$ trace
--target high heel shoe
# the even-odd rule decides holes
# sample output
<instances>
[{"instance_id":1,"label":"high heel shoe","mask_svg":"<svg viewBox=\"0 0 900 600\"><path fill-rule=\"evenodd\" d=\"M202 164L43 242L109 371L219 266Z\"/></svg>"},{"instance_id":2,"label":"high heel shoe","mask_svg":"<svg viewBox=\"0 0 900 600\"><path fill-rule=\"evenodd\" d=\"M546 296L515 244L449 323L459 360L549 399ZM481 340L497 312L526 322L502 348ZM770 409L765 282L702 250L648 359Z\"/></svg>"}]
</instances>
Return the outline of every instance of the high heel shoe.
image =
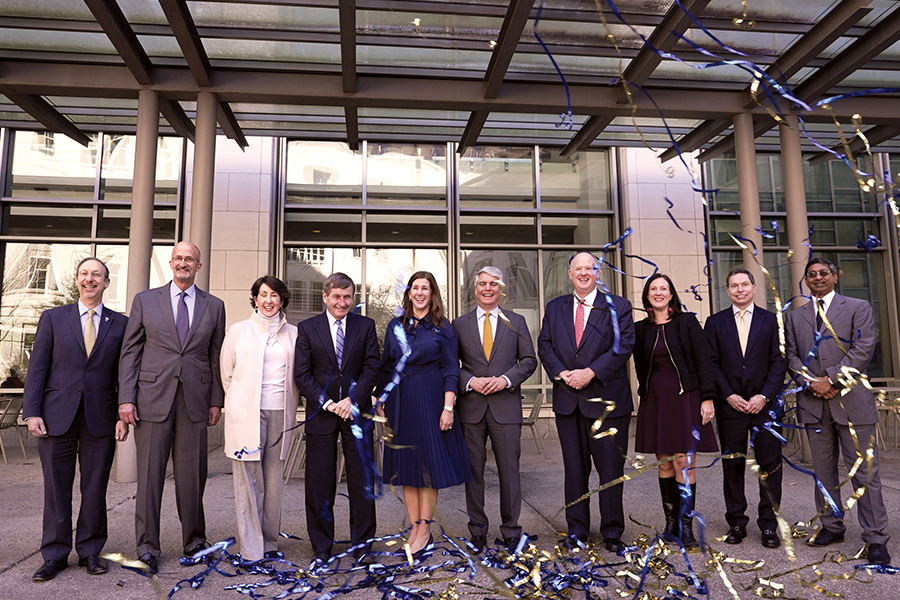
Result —
<instances>
[{"instance_id":1,"label":"high heel shoe","mask_svg":"<svg viewBox=\"0 0 900 600\"><path fill-rule=\"evenodd\" d=\"M420 549L412 554L414 560L421 560L425 554L428 549L433 545L433 535L429 534L428 540L424 546Z\"/></svg>"}]
</instances>

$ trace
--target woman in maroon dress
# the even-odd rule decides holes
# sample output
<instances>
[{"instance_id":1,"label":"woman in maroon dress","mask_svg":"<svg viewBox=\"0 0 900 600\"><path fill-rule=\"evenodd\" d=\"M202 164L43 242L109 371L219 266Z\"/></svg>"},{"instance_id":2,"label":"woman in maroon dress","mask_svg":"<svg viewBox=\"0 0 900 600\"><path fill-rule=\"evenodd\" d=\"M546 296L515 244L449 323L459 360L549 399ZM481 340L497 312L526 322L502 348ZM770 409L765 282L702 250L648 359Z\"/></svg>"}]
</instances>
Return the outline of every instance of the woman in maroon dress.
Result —
<instances>
[{"instance_id":1,"label":"woman in maroon dress","mask_svg":"<svg viewBox=\"0 0 900 600\"><path fill-rule=\"evenodd\" d=\"M718 450L711 422L714 415L715 379L706 339L695 315L684 311L670 277L658 273L648 278L643 290L642 301L649 317L636 323L636 339L633 353L639 385L638 392L641 400L638 413L635 452L656 453L657 460L672 459L658 466L658 476L666 522L663 536L670 540L679 539L679 515L681 524L680 539L685 547L698 547L692 528L692 515L696 493L695 472L691 463L694 452L714 452ZM690 485L690 494L685 484L685 474ZM679 485L683 486L684 493L679 494Z\"/></svg>"}]
</instances>

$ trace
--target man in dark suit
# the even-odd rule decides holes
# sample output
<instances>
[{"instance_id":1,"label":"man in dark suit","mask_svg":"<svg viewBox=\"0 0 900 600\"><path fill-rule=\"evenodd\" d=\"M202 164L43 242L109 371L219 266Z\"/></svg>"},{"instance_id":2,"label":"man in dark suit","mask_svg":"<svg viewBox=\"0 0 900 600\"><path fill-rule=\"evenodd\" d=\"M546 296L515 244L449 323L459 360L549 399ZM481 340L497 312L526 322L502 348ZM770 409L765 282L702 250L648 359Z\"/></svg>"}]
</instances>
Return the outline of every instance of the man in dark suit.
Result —
<instances>
[{"instance_id":1,"label":"man in dark suit","mask_svg":"<svg viewBox=\"0 0 900 600\"><path fill-rule=\"evenodd\" d=\"M501 311L499 306L502 296L503 272L495 266L485 266L475 274L476 309L454 320L453 327L458 341L461 366L459 376L459 392L456 408L465 437L471 468L471 478L466 484L466 500L472 544L480 554L487 542L488 520L484 506L484 471L486 460L486 440L490 435L500 483L501 536L507 549L516 548L522 529L518 524L522 501L519 470L521 429L523 420L520 385L535 371L537 364L533 343L524 317L509 311Z\"/></svg>"},{"instance_id":2,"label":"man in dark suit","mask_svg":"<svg viewBox=\"0 0 900 600\"><path fill-rule=\"evenodd\" d=\"M116 406L118 362L127 320L126 316L103 307L103 293L110 284L107 265L95 258L85 258L77 267L75 277L80 299L77 303L47 310L40 317L25 384L23 416L31 433L37 437L44 479L44 509L41 553L45 561L33 576L34 581L49 581L67 566L67 559L73 545L72 526L72 500L77 454L80 465L81 498L75 543L79 566L85 566L90 575L107 573L107 564L98 556L107 540L107 518L106 491L114 453L117 413Z\"/></svg>"},{"instance_id":3,"label":"man in dark suit","mask_svg":"<svg viewBox=\"0 0 900 600\"><path fill-rule=\"evenodd\" d=\"M370 540L375 537L376 519L374 499L365 494L364 464L358 452L352 430L351 407L356 404L361 415L372 411L371 394L376 381L379 364L379 349L373 319L352 313L355 284L350 277L342 273L334 273L325 280L323 287L324 312L299 324L296 346L294 377L300 392L306 399L308 421L305 426L307 449L305 497L308 533L316 558L324 562L330 558L334 541L334 506L336 490L337 441L340 436L346 467L350 508L349 520L352 546L362 546L354 550L354 557L361 562L369 562ZM366 444L373 444L370 433Z\"/></svg>"},{"instance_id":4,"label":"man in dark suit","mask_svg":"<svg viewBox=\"0 0 900 600\"><path fill-rule=\"evenodd\" d=\"M786 328L787 362L792 372L800 374L800 382L809 384L798 396L799 416L810 429L810 445L814 471L831 495L837 508L841 505L837 461L840 454L849 470L858 459L857 445L863 456L871 446L873 452L872 459L862 461L852 479L852 490L866 489L857 502L858 518L863 531L862 537L868 546L868 558L871 563L888 564L891 559L886 546L889 536L887 532L888 518L882 496L878 470L879 454L875 438L878 415L873 393L860 381L874 355L876 336L872 307L866 301L837 294L834 288L839 276L836 266L825 258L814 258L807 263L805 281L812 294L812 301L787 313ZM844 539L845 526L816 486L815 499L823 528L807 542L815 546L826 546ZM817 333L823 336L814 355L809 357L816 344Z\"/></svg>"},{"instance_id":5,"label":"man in dark suit","mask_svg":"<svg viewBox=\"0 0 900 600\"><path fill-rule=\"evenodd\" d=\"M611 294L611 302L597 290L598 260L590 252L579 252L570 259L568 274L574 285L574 294L558 297L547 304L538 343L538 352L544 368L553 380L553 406L564 461L566 516L569 536L560 542L568 548L586 540L590 529L590 511L588 499L569 506L588 491L591 457L598 472L601 486L623 476L627 449L628 433L633 404L630 386L625 366L632 353L635 337L631 302ZM621 539L625 526L622 483L598 492L601 517L600 532L607 550L618 553L625 547ZM598 432L591 431L593 425L600 417L605 417ZM613 325L618 324L618 337Z\"/></svg>"},{"instance_id":6,"label":"man in dark suit","mask_svg":"<svg viewBox=\"0 0 900 600\"><path fill-rule=\"evenodd\" d=\"M746 454L749 435L753 432L755 461L760 465L758 520L763 547L779 548L776 512L780 507L782 487L781 443L773 433L765 428L766 422L777 428L777 417L770 415L777 395L783 387L786 363L780 352L777 319L773 313L755 305L753 301L756 285L752 274L744 269L733 269L726 278L726 288L733 305L711 316L706 322L705 329L716 371L717 392L716 411L721 447L724 454ZM747 505L744 488L745 457L723 459L723 483L727 522L730 529L725 541L729 544L739 544L746 537Z\"/></svg>"},{"instance_id":7,"label":"man in dark suit","mask_svg":"<svg viewBox=\"0 0 900 600\"><path fill-rule=\"evenodd\" d=\"M207 426L214 426L220 418L224 397L219 368L219 356L225 333L225 310L223 301L194 286L194 279L202 266L199 248L184 240L175 245L170 263L173 273L173 282L141 293L134 298L123 345L119 374L119 414L121 419L135 426L138 480L135 513L135 526L138 555L153 573L158 571L160 515L167 462L172 454L177 506L182 526L183 553L188 556L207 547L203 498L207 474Z\"/></svg>"}]
</instances>

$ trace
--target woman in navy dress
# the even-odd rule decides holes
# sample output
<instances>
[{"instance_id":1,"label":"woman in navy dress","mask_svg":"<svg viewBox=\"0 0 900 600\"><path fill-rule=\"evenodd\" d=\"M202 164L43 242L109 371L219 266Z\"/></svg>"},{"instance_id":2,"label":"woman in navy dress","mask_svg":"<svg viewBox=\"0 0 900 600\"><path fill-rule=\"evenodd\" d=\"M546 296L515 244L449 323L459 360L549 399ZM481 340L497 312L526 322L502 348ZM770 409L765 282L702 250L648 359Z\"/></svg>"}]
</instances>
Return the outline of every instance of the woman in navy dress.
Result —
<instances>
[{"instance_id":1,"label":"woman in navy dress","mask_svg":"<svg viewBox=\"0 0 900 600\"><path fill-rule=\"evenodd\" d=\"M439 289L431 272L418 271L410 278L403 300L403 315L391 321L386 332L379 390L387 384L405 351L410 351L402 370L399 385L392 390L384 406L384 412L394 436L384 451L384 482L402 487L411 529L408 546L413 555L428 546L432 540L430 526L434 513L439 489L458 485L467 481L470 473L464 439L454 412L458 373L458 351L456 338L450 323L446 318Z\"/></svg>"},{"instance_id":2,"label":"woman in navy dress","mask_svg":"<svg viewBox=\"0 0 900 600\"><path fill-rule=\"evenodd\" d=\"M657 460L673 459L658 466L658 475L666 523L663 536L671 540L679 538L678 516L681 516L681 541L685 547L698 547L692 528L692 518L687 515L693 510L696 493L695 471L689 462L688 452L716 452L717 446L711 422L714 415L715 379L706 338L694 314L684 312L679 298L670 278L662 273L648 278L643 290L642 300L649 317L636 323L636 339L633 353L641 398L636 427L635 452L656 453ZM685 469L690 483L691 495L679 494L678 484L684 485Z\"/></svg>"}]
</instances>

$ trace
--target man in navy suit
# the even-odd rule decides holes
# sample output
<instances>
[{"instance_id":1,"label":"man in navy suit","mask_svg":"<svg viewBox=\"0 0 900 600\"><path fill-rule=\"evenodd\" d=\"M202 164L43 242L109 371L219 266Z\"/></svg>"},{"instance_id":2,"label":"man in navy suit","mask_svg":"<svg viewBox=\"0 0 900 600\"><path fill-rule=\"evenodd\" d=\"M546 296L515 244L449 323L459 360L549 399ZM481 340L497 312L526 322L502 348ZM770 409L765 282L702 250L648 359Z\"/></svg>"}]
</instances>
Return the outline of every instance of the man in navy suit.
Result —
<instances>
[{"instance_id":1,"label":"man in navy suit","mask_svg":"<svg viewBox=\"0 0 900 600\"><path fill-rule=\"evenodd\" d=\"M25 384L23 416L31 433L37 437L44 479L44 509L41 553L45 561L33 576L33 581L48 581L67 566L68 556L73 546L72 525L72 499L77 455L80 465L81 500L75 539L75 549L79 556L78 564L95 576L107 572L107 566L99 555L107 539L106 491L114 454L117 414L117 380L118 364L127 317L102 306L103 293L110 284L107 265L95 258L85 258L76 268L76 283L79 293L79 302L45 311L40 317Z\"/></svg>"},{"instance_id":2,"label":"man in navy suit","mask_svg":"<svg viewBox=\"0 0 900 600\"><path fill-rule=\"evenodd\" d=\"M486 459L486 440L490 436L500 483L500 508L502 520L500 527L504 545L511 550L517 546L522 529L518 523L522 503L519 468L521 431L523 423L521 385L535 371L537 364L533 343L524 317L509 311L501 311L499 307L502 296L502 270L486 265L475 274L476 309L454 320L453 327L457 337L461 362L457 411L465 436L472 476L466 484L466 500L472 544L480 553L487 544L488 521L484 504L484 471Z\"/></svg>"},{"instance_id":3,"label":"man in navy suit","mask_svg":"<svg viewBox=\"0 0 900 600\"><path fill-rule=\"evenodd\" d=\"M590 252L579 252L570 259L568 274L574 285L574 293L557 298L547 304L538 343L538 352L544 368L553 381L553 406L564 461L566 516L569 536L560 543L569 548L586 541L590 528L590 509L588 499L569 506L587 492L592 457L602 485L623 476L629 427L633 404L630 386L625 366L632 353L635 337L631 303L622 297L610 295L611 302L597 290L598 259ZM606 550L617 553L625 547L621 539L624 530L623 485L617 484L598 493L601 517L600 531ZM591 427L600 417L605 417L599 430L595 433ZM618 324L618 339L615 331L614 324ZM615 434L605 434L614 428Z\"/></svg>"},{"instance_id":4,"label":"man in navy suit","mask_svg":"<svg viewBox=\"0 0 900 600\"><path fill-rule=\"evenodd\" d=\"M746 454L748 437L754 431L754 458L760 466L758 520L763 547L779 548L776 513L780 506L782 490L781 442L765 425L777 427L777 416L770 415L777 395L783 387L787 363L780 352L777 320L774 314L752 303L756 287L753 275L745 269L733 269L726 278L727 293L734 304L712 316L706 321L705 330L716 370L717 386L716 412L721 446L724 454ZM725 541L729 544L739 544L746 537L747 503L744 490L745 457L723 459L723 483L727 522L730 529Z\"/></svg>"},{"instance_id":5,"label":"man in navy suit","mask_svg":"<svg viewBox=\"0 0 900 600\"><path fill-rule=\"evenodd\" d=\"M334 506L336 490L337 440L340 435L346 466L350 507L349 519L352 546L363 545L354 551L354 557L361 562L369 562L370 540L375 537L376 519L374 498L366 498L364 468L351 428L351 405L357 405L360 414L372 411L371 394L376 381L379 364L379 348L373 319L352 313L355 284L350 277L342 273L334 273L325 280L323 287L323 299L326 311L299 324L296 344L294 377L300 392L306 398L307 418L312 417L305 425L307 449L305 497L308 533L316 558L324 562L330 558L334 541ZM365 443L372 444L371 436Z\"/></svg>"}]
</instances>

